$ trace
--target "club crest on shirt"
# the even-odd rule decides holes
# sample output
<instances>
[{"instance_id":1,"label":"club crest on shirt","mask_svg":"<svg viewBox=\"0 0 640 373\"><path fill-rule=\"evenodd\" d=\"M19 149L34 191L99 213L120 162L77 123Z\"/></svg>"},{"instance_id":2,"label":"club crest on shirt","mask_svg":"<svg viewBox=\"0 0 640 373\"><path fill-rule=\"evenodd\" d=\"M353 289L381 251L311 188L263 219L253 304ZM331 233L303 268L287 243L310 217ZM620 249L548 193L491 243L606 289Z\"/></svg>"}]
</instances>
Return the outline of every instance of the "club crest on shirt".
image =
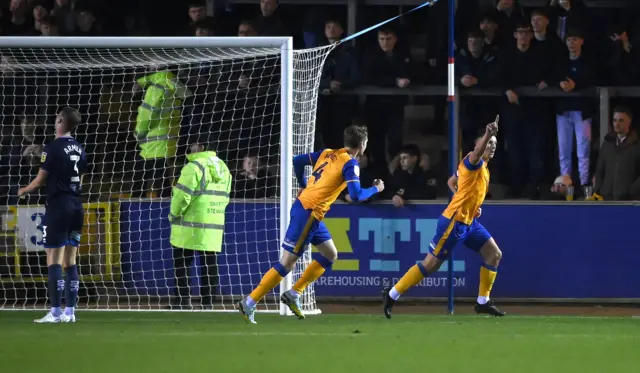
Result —
<instances>
[{"instance_id":1,"label":"club crest on shirt","mask_svg":"<svg viewBox=\"0 0 640 373\"><path fill-rule=\"evenodd\" d=\"M42 152L41 157L41 163L45 163L47 155L47 153L46 152Z\"/></svg>"}]
</instances>

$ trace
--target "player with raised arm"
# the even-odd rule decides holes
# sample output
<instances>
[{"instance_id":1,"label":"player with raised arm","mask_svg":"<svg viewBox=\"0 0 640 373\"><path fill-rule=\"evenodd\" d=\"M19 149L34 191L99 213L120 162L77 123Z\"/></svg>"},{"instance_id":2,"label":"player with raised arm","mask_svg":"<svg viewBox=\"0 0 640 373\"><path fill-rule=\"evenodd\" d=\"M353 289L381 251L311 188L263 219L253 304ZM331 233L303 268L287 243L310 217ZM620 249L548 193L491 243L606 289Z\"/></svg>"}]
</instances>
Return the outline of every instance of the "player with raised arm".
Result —
<instances>
[{"instance_id":1,"label":"player with raised arm","mask_svg":"<svg viewBox=\"0 0 640 373\"><path fill-rule=\"evenodd\" d=\"M475 312L498 316L506 315L490 302L490 293L497 274L497 270L502 254L495 241L486 229L477 220L489 186L490 175L487 166L488 162L492 159L496 150L499 115L494 122L487 125L484 135L478 139L474 150L465 157L458 167L455 180L450 180L450 188L456 191L451 201L438 220L436 232L430 244L429 252L423 261L410 268L394 287L388 287L383 290L383 310L386 317L391 319L393 306L400 296L432 273L437 271L456 245L461 242L468 248L479 253L485 259L480 271L480 280L479 293L475 307ZM457 188L452 184L457 181Z\"/></svg>"},{"instance_id":2,"label":"player with raised arm","mask_svg":"<svg viewBox=\"0 0 640 373\"><path fill-rule=\"evenodd\" d=\"M280 300L300 319L304 319L299 298L309 284L315 281L330 267L337 258L337 250L322 219L346 186L352 201L364 201L385 188L382 180L375 180L373 187L361 189L359 178L359 167L356 157L364 153L368 142L367 128L353 125L346 128L344 132L344 149L327 149L323 151L295 156L293 162L294 171L301 189L291 209L289 224L282 247L285 251L278 262L267 272L250 295L238 303L237 307L247 322L255 324L255 314L256 306L268 292L275 288L292 269L309 244L315 245L321 255L308 266L300 278L290 290L281 295ZM304 179L305 166L313 166L313 171L308 181Z\"/></svg>"},{"instance_id":3,"label":"player with raised arm","mask_svg":"<svg viewBox=\"0 0 640 373\"><path fill-rule=\"evenodd\" d=\"M30 184L18 191L19 197L30 193L47 184L46 210L42 228L43 244L46 250L48 271L48 294L52 309L42 318L33 321L39 323L76 322L74 313L79 287L79 277L76 262L76 255L83 226L84 215L82 202L80 198L82 175L87 165L86 154L82 146L71 135L81 120L79 112L75 109L66 106L58 115L55 124L55 140L46 146L42 155L42 163L37 176ZM62 290L65 290L65 311L61 311ZM63 265L66 273L66 279L63 281Z\"/></svg>"}]
</instances>

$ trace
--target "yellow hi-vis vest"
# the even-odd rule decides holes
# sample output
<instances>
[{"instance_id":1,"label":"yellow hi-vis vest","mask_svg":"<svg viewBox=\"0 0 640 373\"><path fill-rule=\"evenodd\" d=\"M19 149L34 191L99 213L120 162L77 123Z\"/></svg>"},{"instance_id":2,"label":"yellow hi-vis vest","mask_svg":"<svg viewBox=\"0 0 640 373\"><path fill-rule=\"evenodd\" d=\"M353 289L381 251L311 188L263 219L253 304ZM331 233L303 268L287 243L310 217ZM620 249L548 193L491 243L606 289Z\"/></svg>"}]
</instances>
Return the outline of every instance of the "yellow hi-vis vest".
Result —
<instances>
[{"instance_id":1,"label":"yellow hi-vis vest","mask_svg":"<svg viewBox=\"0 0 640 373\"><path fill-rule=\"evenodd\" d=\"M174 73L166 71L161 71L141 77L137 82L145 91L143 103L138 108L135 131L140 149L140 156L144 159L166 158L176 156L177 141L180 133L181 107L183 100L187 95L187 90L178 80Z\"/></svg>"},{"instance_id":2,"label":"yellow hi-vis vest","mask_svg":"<svg viewBox=\"0 0 640 373\"><path fill-rule=\"evenodd\" d=\"M217 157L215 152L206 151L187 155L187 158L190 162L184 166L177 184L173 187L169 219L171 223L171 230L170 243L175 247L183 249L214 252L220 252L222 248L225 218L225 211L229 201L232 179L231 173L225 163Z\"/></svg>"}]
</instances>

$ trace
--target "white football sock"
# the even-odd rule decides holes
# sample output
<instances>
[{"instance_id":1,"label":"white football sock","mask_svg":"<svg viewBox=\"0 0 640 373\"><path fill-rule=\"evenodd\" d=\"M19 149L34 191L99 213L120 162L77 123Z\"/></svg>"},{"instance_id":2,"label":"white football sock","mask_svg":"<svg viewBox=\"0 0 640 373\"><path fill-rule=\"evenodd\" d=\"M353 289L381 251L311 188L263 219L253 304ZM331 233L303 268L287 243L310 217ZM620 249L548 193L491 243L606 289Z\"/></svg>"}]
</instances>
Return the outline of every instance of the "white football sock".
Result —
<instances>
[{"instance_id":1,"label":"white football sock","mask_svg":"<svg viewBox=\"0 0 640 373\"><path fill-rule=\"evenodd\" d=\"M297 299L302 295L300 294L296 291L293 289L291 289L288 291L290 295L296 299Z\"/></svg>"},{"instance_id":2,"label":"white football sock","mask_svg":"<svg viewBox=\"0 0 640 373\"><path fill-rule=\"evenodd\" d=\"M251 308L255 308L257 304L250 296L247 296L246 301L246 305Z\"/></svg>"},{"instance_id":3,"label":"white football sock","mask_svg":"<svg viewBox=\"0 0 640 373\"><path fill-rule=\"evenodd\" d=\"M477 299L477 303L483 305L481 304L486 304L490 299L490 297L488 296L478 296Z\"/></svg>"},{"instance_id":4,"label":"white football sock","mask_svg":"<svg viewBox=\"0 0 640 373\"><path fill-rule=\"evenodd\" d=\"M394 300L398 300L401 295L396 289L394 286L389 292L389 296Z\"/></svg>"}]
</instances>

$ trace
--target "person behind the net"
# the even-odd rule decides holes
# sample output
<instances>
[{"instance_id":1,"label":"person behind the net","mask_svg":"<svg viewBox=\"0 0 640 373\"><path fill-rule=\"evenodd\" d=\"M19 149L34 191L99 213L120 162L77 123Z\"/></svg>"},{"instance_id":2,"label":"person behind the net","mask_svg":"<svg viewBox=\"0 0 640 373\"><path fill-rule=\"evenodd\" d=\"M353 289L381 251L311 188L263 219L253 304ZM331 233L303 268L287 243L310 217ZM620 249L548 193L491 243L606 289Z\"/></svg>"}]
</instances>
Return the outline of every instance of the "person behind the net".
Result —
<instances>
[{"instance_id":1,"label":"person behind the net","mask_svg":"<svg viewBox=\"0 0 640 373\"><path fill-rule=\"evenodd\" d=\"M79 276L76 261L76 256L84 220L83 204L80 198L81 190L82 176L87 166L86 154L82 145L71 136L81 119L79 112L75 109L66 106L58 115L55 122L55 140L46 146L42 154L42 163L37 176L30 184L18 191L19 197L30 193L47 184L46 209L42 229L43 245L46 249L48 272L48 295L50 299L51 309L44 317L33 321L37 323L75 322L76 318L74 313L79 289ZM61 311L61 297L65 289L65 310ZM66 273L66 279L63 280L63 265Z\"/></svg>"},{"instance_id":2,"label":"person behind the net","mask_svg":"<svg viewBox=\"0 0 640 373\"><path fill-rule=\"evenodd\" d=\"M489 233L480 223L477 219L480 214L480 209L488 190L490 175L487 165L494 155L497 144L498 120L497 116L495 122L488 124L483 135L476 142L475 149L465 157L458 167L457 176L457 189L451 201L438 220L435 234L430 244L429 252L423 261L411 267L395 286L383 289L383 310L386 317L391 319L393 306L400 296L412 287L418 284L426 277L438 270L457 244L462 243L468 248L482 255L484 260L480 272L480 285L475 312L504 317L505 313L498 309L490 300L490 293L497 274L497 270L502 254L495 241Z\"/></svg>"},{"instance_id":3,"label":"person behind the net","mask_svg":"<svg viewBox=\"0 0 640 373\"><path fill-rule=\"evenodd\" d=\"M293 160L294 171L301 189L290 211L290 221L282 247L284 251L280 260L266 273L252 293L236 305L247 322L255 324L255 315L256 307L266 294L276 287L293 268L297 260L302 256L305 249L309 244L315 245L321 255L311 263L291 289L281 295L280 300L300 319L304 318L299 298L309 284L315 281L330 267L337 258L337 250L322 219L346 186L353 201L364 201L385 188L382 180L374 180L374 186L365 189L361 188L359 178L359 167L356 157L364 153L368 139L366 127L352 125L343 130L344 149L331 149L295 156ZM304 171L306 166L313 166L313 171L307 182L304 179Z\"/></svg>"}]
</instances>

